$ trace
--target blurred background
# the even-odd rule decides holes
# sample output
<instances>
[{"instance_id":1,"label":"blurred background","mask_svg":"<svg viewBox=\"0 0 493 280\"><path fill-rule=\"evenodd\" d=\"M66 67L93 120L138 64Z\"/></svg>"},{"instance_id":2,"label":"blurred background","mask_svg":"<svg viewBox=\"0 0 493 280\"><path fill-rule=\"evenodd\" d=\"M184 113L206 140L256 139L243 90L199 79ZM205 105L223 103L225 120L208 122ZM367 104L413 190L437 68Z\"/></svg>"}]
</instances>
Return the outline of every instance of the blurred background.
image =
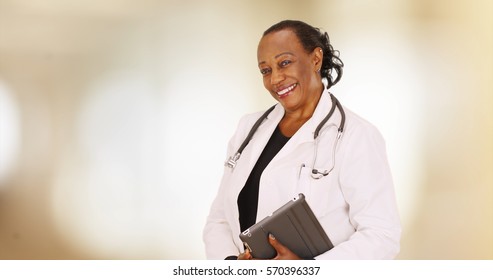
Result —
<instances>
[{"instance_id":1,"label":"blurred background","mask_svg":"<svg viewBox=\"0 0 493 280\"><path fill-rule=\"evenodd\" d=\"M0 0L0 259L205 259L201 234L210 205L219 185L228 141L242 115L267 108L275 102L264 89L256 64L256 49L263 30L283 19L301 19L328 32L345 65L343 79L332 91L344 105L375 124L385 137L394 178L403 227L400 259L493 259L493 0L358 0L249 1L107 0Z\"/></svg>"}]
</instances>

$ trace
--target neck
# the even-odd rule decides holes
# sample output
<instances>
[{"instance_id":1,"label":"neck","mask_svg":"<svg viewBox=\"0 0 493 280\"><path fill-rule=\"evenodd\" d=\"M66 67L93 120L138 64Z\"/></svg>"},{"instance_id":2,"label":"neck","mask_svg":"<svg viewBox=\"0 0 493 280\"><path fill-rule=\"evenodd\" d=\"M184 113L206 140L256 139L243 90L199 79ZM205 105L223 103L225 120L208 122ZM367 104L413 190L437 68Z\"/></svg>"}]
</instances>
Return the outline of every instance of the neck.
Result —
<instances>
[{"instance_id":1,"label":"neck","mask_svg":"<svg viewBox=\"0 0 493 280\"><path fill-rule=\"evenodd\" d=\"M319 94L313 94L311 100L301 108L294 110L290 111L286 111L285 114L279 124L279 127L281 131L285 136L290 137L294 135L303 124L307 122L312 116L317 106L322 94L323 90L323 85Z\"/></svg>"},{"instance_id":2,"label":"neck","mask_svg":"<svg viewBox=\"0 0 493 280\"><path fill-rule=\"evenodd\" d=\"M313 89L310 94L310 99L304 104L298 108L291 110L286 110L285 115L282 119L286 118L296 120L306 120L310 118L313 114L317 106L321 96L324 90L324 86L321 82L317 84L316 88Z\"/></svg>"}]
</instances>

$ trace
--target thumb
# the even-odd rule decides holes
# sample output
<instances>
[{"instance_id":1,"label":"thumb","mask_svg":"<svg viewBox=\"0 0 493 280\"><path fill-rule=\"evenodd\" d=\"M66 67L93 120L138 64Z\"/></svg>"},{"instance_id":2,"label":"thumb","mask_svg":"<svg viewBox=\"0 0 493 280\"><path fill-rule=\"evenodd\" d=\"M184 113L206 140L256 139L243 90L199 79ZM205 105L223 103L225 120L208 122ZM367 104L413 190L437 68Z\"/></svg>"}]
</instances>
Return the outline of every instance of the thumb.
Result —
<instances>
[{"instance_id":1,"label":"thumb","mask_svg":"<svg viewBox=\"0 0 493 280\"><path fill-rule=\"evenodd\" d=\"M251 254L249 249L246 249L245 252L245 258L249 260L251 260L253 258Z\"/></svg>"},{"instance_id":2,"label":"thumb","mask_svg":"<svg viewBox=\"0 0 493 280\"><path fill-rule=\"evenodd\" d=\"M269 235L268 240L272 247L277 251L277 255L284 253L286 251L286 247L276 239L274 235L271 233L269 233Z\"/></svg>"}]
</instances>

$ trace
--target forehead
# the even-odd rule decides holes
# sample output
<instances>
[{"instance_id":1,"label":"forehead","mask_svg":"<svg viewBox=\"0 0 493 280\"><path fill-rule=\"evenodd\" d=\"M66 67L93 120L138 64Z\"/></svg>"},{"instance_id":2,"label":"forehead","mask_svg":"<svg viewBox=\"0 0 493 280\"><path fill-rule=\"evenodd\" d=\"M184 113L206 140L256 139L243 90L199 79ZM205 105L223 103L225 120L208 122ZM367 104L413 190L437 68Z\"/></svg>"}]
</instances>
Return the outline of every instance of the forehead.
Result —
<instances>
[{"instance_id":1,"label":"forehead","mask_svg":"<svg viewBox=\"0 0 493 280\"><path fill-rule=\"evenodd\" d=\"M282 30L270 33L262 37L259 43L257 51L257 55L258 61L263 61L284 52L290 52L296 54L301 52L304 53L304 49L295 33L291 30L287 29Z\"/></svg>"}]
</instances>

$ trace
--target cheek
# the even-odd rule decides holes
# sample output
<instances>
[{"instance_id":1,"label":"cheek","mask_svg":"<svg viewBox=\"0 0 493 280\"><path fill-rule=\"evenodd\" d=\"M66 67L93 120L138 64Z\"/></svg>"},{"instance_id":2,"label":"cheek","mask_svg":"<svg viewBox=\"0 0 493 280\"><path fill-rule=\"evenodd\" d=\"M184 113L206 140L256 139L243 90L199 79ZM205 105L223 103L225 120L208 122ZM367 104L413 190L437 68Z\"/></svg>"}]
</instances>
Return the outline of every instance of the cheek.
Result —
<instances>
[{"instance_id":1,"label":"cheek","mask_svg":"<svg viewBox=\"0 0 493 280\"><path fill-rule=\"evenodd\" d=\"M264 88L265 88L274 99L278 99L276 98L278 97L276 93L274 92L273 91L271 87L270 80L268 78L264 78L263 81Z\"/></svg>"},{"instance_id":2,"label":"cheek","mask_svg":"<svg viewBox=\"0 0 493 280\"><path fill-rule=\"evenodd\" d=\"M297 67L293 67L291 70L291 75L298 78L300 80L306 80L304 81L310 80L312 75L316 73L314 70L312 73L312 67L309 63L305 63L299 62L301 63L298 63Z\"/></svg>"},{"instance_id":3,"label":"cheek","mask_svg":"<svg viewBox=\"0 0 493 280\"><path fill-rule=\"evenodd\" d=\"M270 89L271 84L270 83L270 79L266 77L263 77L263 84L265 89L267 89L270 93L271 91L271 87Z\"/></svg>"}]
</instances>

